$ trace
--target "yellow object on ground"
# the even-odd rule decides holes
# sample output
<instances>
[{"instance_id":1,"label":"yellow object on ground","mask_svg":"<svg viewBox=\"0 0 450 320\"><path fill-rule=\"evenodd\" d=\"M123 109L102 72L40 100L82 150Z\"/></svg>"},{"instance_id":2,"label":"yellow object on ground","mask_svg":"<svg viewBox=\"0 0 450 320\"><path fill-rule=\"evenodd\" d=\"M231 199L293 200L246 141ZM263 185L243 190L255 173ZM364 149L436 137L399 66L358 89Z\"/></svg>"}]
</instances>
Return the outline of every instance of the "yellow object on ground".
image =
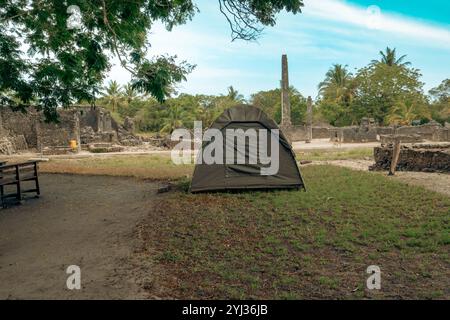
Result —
<instances>
[{"instance_id":1,"label":"yellow object on ground","mask_svg":"<svg viewBox=\"0 0 450 320\"><path fill-rule=\"evenodd\" d=\"M70 148L74 150L77 149L77 141L75 140L70 140Z\"/></svg>"}]
</instances>

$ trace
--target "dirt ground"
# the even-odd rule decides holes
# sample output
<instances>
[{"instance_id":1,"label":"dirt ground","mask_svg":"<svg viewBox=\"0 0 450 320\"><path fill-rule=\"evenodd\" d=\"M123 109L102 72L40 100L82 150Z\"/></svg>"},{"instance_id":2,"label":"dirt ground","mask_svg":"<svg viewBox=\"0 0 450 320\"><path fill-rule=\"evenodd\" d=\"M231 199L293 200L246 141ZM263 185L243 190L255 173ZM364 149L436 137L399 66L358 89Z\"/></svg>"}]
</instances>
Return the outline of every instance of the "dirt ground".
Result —
<instances>
[{"instance_id":1,"label":"dirt ground","mask_svg":"<svg viewBox=\"0 0 450 320\"><path fill-rule=\"evenodd\" d=\"M421 186L429 190L441 193L450 196L450 174L440 173L412 172L407 172L397 171L395 176L389 178L401 180L399 181L412 185ZM368 171L369 166L373 165L373 161L369 160L331 160L327 161L314 162L311 164L328 164L350 168L355 170ZM380 172L380 174L388 174L385 172Z\"/></svg>"},{"instance_id":2,"label":"dirt ground","mask_svg":"<svg viewBox=\"0 0 450 320\"><path fill-rule=\"evenodd\" d=\"M0 210L0 299L128 299L144 298L133 278L131 258L135 242L134 229L137 223L148 214L149 205L156 193L158 184L129 178L120 178L97 176L42 175L41 186L43 193L41 199L29 199L22 205ZM82 289L70 291L66 287L66 268L70 265L80 265Z\"/></svg>"}]
</instances>

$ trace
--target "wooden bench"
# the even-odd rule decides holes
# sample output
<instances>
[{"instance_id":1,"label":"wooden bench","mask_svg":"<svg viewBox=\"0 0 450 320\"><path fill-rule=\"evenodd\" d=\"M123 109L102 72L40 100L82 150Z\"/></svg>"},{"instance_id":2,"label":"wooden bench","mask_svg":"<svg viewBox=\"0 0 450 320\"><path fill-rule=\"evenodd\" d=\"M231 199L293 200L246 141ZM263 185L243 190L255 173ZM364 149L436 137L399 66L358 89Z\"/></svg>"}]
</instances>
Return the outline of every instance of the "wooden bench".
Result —
<instances>
[{"instance_id":1,"label":"wooden bench","mask_svg":"<svg viewBox=\"0 0 450 320\"><path fill-rule=\"evenodd\" d=\"M1 204L3 208L6 208L8 198L9 199L15 199L17 203L21 203L25 194L35 193L35 197L40 197L40 192L38 176L38 161L30 161L22 163L10 164L2 163L0 160L0 192ZM24 189L22 185L26 182L34 182L34 186L30 189ZM13 186L15 192L9 193L5 192L7 186Z\"/></svg>"}]
</instances>

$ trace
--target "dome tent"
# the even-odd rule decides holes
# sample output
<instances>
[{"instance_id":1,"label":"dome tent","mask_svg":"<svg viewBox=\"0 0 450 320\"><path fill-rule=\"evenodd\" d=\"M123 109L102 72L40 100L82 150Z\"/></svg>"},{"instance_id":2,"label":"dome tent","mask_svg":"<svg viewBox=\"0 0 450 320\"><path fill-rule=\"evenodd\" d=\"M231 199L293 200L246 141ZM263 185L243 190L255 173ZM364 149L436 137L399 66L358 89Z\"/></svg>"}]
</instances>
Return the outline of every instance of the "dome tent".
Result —
<instances>
[{"instance_id":1,"label":"dome tent","mask_svg":"<svg viewBox=\"0 0 450 320\"><path fill-rule=\"evenodd\" d=\"M306 190L303 180L290 144L281 131L279 131L279 139L275 139L278 148L271 142L274 134L271 130L279 130L278 125L260 109L249 105L240 105L226 110L215 120L209 129L217 129L222 133L223 163L215 163L211 164L201 163L196 163L191 186L191 192L202 192L247 189L263 189L302 188ZM228 129L243 130L253 129L260 137L267 133L267 153L272 155L278 151L278 169L275 174L265 175L260 174L267 166L258 159L257 164L249 164L248 159L255 156L249 146L250 140L241 136L245 141L245 149L238 150L234 144L234 137L230 146L230 140L226 138ZM225 160L226 152L231 151L245 157L245 164L227 164ZM203 152L212 141L203 142L201 153Z\"/></svg>"}]
</instances>

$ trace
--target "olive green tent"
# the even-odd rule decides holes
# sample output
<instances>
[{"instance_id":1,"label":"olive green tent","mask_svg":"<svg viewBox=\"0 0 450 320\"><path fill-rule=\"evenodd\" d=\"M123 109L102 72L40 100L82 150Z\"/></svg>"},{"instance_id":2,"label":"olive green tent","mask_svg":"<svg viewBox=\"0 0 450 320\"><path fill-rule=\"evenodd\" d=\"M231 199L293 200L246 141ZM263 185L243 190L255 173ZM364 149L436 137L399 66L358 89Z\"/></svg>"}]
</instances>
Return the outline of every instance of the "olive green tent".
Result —
<instances>
[{"instance_id":1,"label":"olive green tent","mask_svg":"<svg viewBox=\"0 0 450 320\"><path fill-rule=\"evenodd\" d=\"M224 111L215 121L210 128L222 133L221 145L223 156L223 162L209 164L197 161L195 168L191 186L191 192L201 192L227 190L256 189L302 188L306 190L303 180L290 144L281 131L271 131L279 130L278 125L260 109L249 105L240 105ZM250 132L257 133L258 145L266 134L267 146L264 150L274 161L278 161L278 168L274 174L260 174L268 166L267 162L261 161L259 154L255 155L255 149L249 146L254 143L245 133ZM231 163L226 160L226 153L231 151L235 154L237 160L239 152L245 159L245 163ZM199 155L204 156L203 152L213 141L217 143L216 139L212 138L208 141L204 141ZM235 142L238 138L245 143L245 148L238 148ZM234 129L233 139L226 139L229 129ZM257 156L257 163L248 160Z\"/></svg>"}]
</instances>

